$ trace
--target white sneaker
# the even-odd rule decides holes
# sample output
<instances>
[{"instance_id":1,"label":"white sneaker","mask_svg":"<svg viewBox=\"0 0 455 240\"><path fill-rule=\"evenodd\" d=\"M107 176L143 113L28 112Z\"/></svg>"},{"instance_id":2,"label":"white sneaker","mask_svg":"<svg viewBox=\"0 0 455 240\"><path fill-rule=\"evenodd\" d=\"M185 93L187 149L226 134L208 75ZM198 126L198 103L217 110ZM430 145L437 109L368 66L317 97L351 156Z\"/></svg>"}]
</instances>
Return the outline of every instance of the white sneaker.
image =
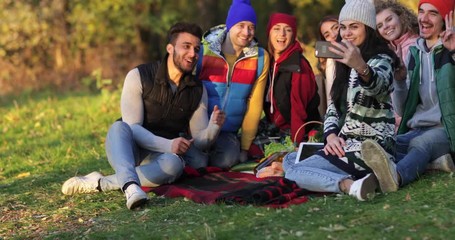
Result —
<instances>
[{"instance_id":1,"label":"white sneaker","mask_svg":"<svg viewBox=\"0 0 455 240\"><path fill-rule=\"evenodd\" d=\"M99 179L104 176L98 172L96 172L96 171L84 176L81 176L73 177L69 179L63 184L62 189L63 194L68 195L72 195L78 193L91 193L98 192L100 191L96 188L98 187Z\"/></svg>"},{"instance_id":2,"label":"white sneaker","mask_svg":"<svg viewBox=\"0 0 455 240\"><path fill-rule=\"evenodd\" d=\"M431 162L427 165L427 170L437 170L446 172L450 173L455 172L455 167L454 163L450 154L446 154L438 158Z\"/></svg>"},{"instance_id":3,"label":"white sneaker","mask_svg":"<svg viewBox=\"0 0 455 240\"><path fill-rule=\"evenodd\" d=\"M361 148L362 157L367 166L371 168L376 176L379 182L380 187L382 192L394 192L398 190L398 174L396 170L396 165L391 159L388 154L377 142L370 139L367 139L362 143Z\"/></svg>"},{"instance_id":4,"label":"white sneaker","mask_svg":"<svg viewBox=\"0 0 455 240\"><path fill-rule=\"evenodd\" d=\"M370 173L363 178L358 180L354 181L350 188L349 195L352 196L356 197L359 201L365 201L365 200L374 198L376 189L377 189L378 185L378 181L375 175L371 173Z\"/></svg>"},{"instance_id":5,"label":"white sneaker","mask_svg":"<svg viewBox=\"0 0 455 240\"><path fill-rule=\"evenodd\" d=\"M148 198L147 194L136 184L130 184L125 191L126 200L127 200L126 204L128 209L133 209L138 207L141 206L147 202Z\"/></svg>"}]
</instances>

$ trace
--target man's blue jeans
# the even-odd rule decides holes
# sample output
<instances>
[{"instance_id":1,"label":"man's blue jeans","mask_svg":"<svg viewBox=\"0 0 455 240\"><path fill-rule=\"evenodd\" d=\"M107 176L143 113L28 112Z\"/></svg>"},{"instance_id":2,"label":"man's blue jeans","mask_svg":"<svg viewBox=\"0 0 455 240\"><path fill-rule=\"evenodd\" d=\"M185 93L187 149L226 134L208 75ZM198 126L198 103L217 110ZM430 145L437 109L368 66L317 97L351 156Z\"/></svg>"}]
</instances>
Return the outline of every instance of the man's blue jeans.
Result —
<instances>
[{"instance_id":1,"label":"man's blue jeans","mask_svg":"<svg viewBox=\"0 0 455 240\"><path fill-rule=\"evenodd\" d=\"M127 182L136 182L142 186L153 187L173 182L180 177L183 172L185 164L182 158L176 154L155 152L144 149L140 147L135 143L131 129L127 123L116 121L109 129L106 139L106 151L108 160L110 164L115 171L115 175L105 176L100 180L102 191L121 189Z\"/></svg>"},{"instance_id":2,"label":"man's blue jeans","mask_svg":"<svg viewBox=\"0 0 455 240\"><path fill-rule=\"evenodd\" d=\"M401 178L400 186L406 185L414 180L426 170L428 163L450 152L450 144L445 129L442 127L437 127L433 128L424 128L414 129L404 134L397 135L396 150L397 171Z\"/></svg>"},{"instance_id":3,"label":"man's blue jeans","mask_svg":"<svg viewBox=\"0 0 455 240\"><path fill-rule=\"evenodd\" d=\"M220 132L215 143L208 152L204 152L200 150L195 147L191 147L185 155L184 157L186 164L194 168L199 168L209 166L213 166L223 168L229 168L238 163L240 155L240 143L237 134L229 132Z\"/></svg>"}]
</instances>

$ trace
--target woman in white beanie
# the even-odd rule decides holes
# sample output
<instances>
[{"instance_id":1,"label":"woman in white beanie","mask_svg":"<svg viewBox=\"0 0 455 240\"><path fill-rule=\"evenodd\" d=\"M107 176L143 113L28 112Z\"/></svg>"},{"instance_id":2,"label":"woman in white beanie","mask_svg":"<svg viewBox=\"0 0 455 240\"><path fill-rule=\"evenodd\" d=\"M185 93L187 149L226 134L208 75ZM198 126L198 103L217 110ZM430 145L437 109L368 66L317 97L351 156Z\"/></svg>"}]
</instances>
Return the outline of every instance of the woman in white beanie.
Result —
<instances>
[{"instance_id":1,"label":"woman in white beanie","mask_svg":"<svg viewBox=\"0 0 455 240\"><path fill-rule=\"evenodd\" d=\"M395 53L389 49L386 42L378 36L375 30L376 26L375 9L372 1L362 0L352 0L346 2L339 15L340 33L337 40L342 42L331 42L337 49L329 47L330 51L339 55L341 59L336 59L335 79L332 88L331 95L332 101L328 108L324 123L324 133L325 145L323 150L300 162L295 163L296 153L291 153L286 156L283 163L286 178L294 181L301 187L312 191L325 192L346 193L362 201L373 196L378 186L378 181L370 168L364 163L361 153L361 143L368 139L376 141L387 151L392 155L395 143L394 134L394 116L390 94L392 90L393 69L399 61Z\"/></svg>"}]
</instances>

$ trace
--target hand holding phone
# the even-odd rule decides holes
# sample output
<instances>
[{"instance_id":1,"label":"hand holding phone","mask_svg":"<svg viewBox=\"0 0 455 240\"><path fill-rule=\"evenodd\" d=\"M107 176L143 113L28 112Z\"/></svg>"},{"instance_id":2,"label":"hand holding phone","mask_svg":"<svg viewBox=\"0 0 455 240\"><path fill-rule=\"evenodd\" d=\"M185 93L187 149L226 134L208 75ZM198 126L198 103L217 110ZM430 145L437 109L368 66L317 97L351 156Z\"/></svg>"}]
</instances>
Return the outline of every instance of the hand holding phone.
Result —
<instances>
[{"instance_id":1,"label":"hand holding phone","mask_svg":"<svg viewBox=\"0 0 455 240\"><path fill-rule=\"evenodd\" d=\"M319 58L325 58L342 59L343 57L330 51L329 48L330 47L340 50L328 41L317 41L315 47L315 56Z\"/></svg>"}]
</instances>

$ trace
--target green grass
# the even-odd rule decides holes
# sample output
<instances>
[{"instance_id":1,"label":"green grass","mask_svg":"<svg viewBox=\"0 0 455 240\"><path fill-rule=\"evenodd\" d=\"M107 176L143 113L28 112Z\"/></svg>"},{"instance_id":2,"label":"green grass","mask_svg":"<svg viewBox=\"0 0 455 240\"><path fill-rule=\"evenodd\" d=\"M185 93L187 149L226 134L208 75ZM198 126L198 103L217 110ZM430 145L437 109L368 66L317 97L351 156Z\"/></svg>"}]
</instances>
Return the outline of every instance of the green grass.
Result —
<instances>
[{"instance_id":1,"label":"green grass","mask_svg":"<svg viewBox=\"0 0 455 240\"><path fill-rule=\"evenodd\" d=\"M119 94L95 94L69 93L60 95L45 93L36 95L28 95L15 98L1 99L0 117L0 239L303 239L444 239L455 234L455 210L451 201L455 196L455 181L450 173L430 173L394 194L380 195L368 202L361 202L344 195L313 198L307 203L284 209L274 209L262 207L217 205L203 205L180 199L168 199L150 195L151 200L144 208L134 211L126 210L124 195L119 192L66 196L61 193L61 184L70 177L88 173L96 170L106 174L113 172L106 159L104 149L105 134L110 124L119 117Z\"/></svg>"}]
</instances>

